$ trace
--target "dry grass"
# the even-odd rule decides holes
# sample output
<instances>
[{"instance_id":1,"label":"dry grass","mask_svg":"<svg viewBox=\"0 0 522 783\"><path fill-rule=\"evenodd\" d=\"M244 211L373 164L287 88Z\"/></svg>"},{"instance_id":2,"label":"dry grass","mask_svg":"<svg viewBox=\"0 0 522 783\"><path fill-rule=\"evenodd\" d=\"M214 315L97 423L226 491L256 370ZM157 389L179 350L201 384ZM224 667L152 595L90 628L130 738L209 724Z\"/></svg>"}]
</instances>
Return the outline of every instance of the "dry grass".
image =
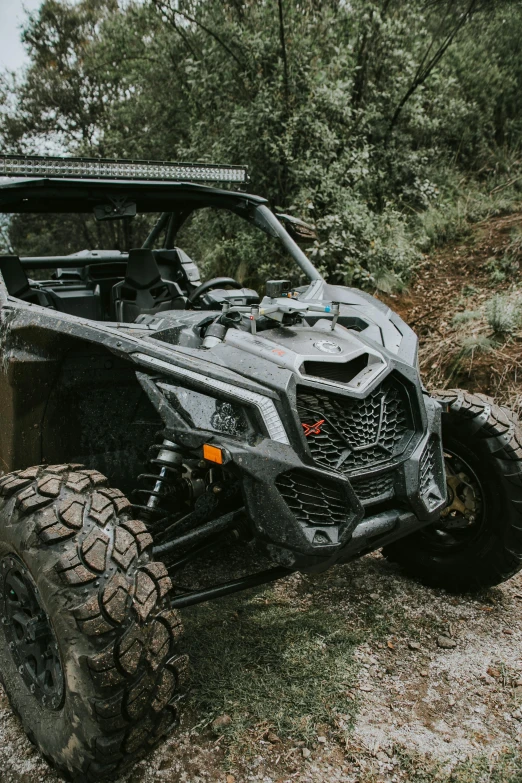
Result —
<instances>
[{"instance_id":1,"label":"dry grass","mask_svg":"<svg viewBox=\"0 0 522 783\"><path fill-rule=\"evenodd\" d=\"M472 311L466 310L456 314L443 336L439 334L422 339L419 355L421 372L428 387L434 389L461 387L490 394L501 404L509 406L519 415L522 411L522 331L520 327L520 307L521 293L517 288L507 294L494 294L480 309Z\"/></svg>"}]
</instances>

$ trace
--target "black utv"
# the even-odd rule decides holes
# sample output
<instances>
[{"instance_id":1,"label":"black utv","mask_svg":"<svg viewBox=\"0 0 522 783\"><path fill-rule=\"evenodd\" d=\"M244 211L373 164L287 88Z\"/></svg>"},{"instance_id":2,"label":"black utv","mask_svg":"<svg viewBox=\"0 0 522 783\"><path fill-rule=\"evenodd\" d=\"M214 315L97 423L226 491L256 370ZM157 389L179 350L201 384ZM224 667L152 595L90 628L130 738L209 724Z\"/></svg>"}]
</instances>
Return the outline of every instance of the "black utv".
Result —
<instances>
[{"instance_id":1,"label":"black utv","mask_svg":"<svg viewBox=\"0 0 522 783\"><path fill-rule=\"evenodd\" d=\"M69 249L71 226L81 226L91 250L26 257L11 246L0 259L0 668L5 689L30 738L63 774L76 781L95 781L118 774L160 740L176 722L187 662L178 647L182 631L177 609L299 572L318 572L378 549L426 583L452 590L471 590L496 584L512 576L522 565L522 436L515 417L488 398L458 390L429 395L419 377L416 336L385 304L356 289L327 283L299 246L314 233L297 219L275 214L264 199L229 187L246 182L246 170L236 167L4 156L0 158L0 212L7 227L28 225L32 234L62 225L63 246ZM295 264L294 280L269 280L262 294L227 276L201 281L197 263L177 243L187 225L206 210L229 215L266 234ZM232 535L250 551L253 542L273 565L267 570L194 590L174 590L171 579L203 552ZM132 239L126 252L107 243L121 225ZM210 187L211 181L228 183L228 188Z\"/></svg>"}]
</instances>

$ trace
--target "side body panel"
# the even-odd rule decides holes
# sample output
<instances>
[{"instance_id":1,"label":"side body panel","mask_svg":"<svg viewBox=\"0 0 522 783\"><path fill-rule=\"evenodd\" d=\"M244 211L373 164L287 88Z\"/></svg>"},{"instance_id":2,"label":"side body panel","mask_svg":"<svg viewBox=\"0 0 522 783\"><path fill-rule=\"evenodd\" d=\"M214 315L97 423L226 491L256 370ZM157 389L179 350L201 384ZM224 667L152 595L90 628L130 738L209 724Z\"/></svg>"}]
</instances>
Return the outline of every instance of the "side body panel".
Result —
<instances>
[{"instance_id":1,"label":"side body panel","mask_svg":"<svg viewBox=\"0 0 522 783\"><path fill-rule=\"evenodd\" d=\"M12 299L9 307L2 310L3 317L0 346L0 472L4 473L40 463L57 464L63 462L80 463L109 475L115 484L128 491L132 489L135 478L147 463L149 447L162 427L162 423L138 381L133 363L127 359L115 355L101 344L47 329L39 322L40 314L35 308L29 324L26 310L23 326L19 323L22 313L11 307Z\"/></svg>"}]
</instances>

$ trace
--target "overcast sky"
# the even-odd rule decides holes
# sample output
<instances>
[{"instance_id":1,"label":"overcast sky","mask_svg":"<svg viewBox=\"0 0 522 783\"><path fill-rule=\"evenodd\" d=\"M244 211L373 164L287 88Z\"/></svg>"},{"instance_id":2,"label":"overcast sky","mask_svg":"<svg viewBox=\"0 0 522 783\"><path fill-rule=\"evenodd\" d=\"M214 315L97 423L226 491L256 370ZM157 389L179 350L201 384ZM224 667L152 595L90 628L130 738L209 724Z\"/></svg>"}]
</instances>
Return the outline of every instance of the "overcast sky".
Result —
<instances>
[{"instance_id":1,"label":"overcast sky","mask_svg":"<svg viewBox=\"0 0 522 783\"><path fill-rule=\"evenodd\" d=\"M0 69L8 68L14 70L23 66L27 61L24 48L20 39L21 28L27 16L27 12L34 11L40 7L42 0L0 0Z\"/></svg>"}]
</instances>

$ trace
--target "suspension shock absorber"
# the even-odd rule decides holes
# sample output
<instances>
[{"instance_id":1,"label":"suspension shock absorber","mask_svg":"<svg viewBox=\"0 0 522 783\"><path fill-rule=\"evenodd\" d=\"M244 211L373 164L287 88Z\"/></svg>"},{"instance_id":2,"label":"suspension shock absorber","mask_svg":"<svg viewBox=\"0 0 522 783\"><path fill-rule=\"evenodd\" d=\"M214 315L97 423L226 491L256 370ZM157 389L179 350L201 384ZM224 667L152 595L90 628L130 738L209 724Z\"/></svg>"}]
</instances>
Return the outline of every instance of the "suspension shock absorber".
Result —
<instances>
[{"instance_id":1,"label":"suspension shock absorber","mask_svg":"<svg viewBox=\"0 0 522 783\"><path fill-rule=\"evenodd\" d=\"M140 503L133 503L135 507L146 521L154 522L173 513L164 503L180 488L182 480L183 462L183 451L177 444L165 438L161 444L156 444L151 448L157 452L157 456L150 460L151 465L155 465L159 469L157 473L144 473L138 476L138 481L145 486L134 489L133 494L143 501Z\"/></svg>"}]
</instances>

